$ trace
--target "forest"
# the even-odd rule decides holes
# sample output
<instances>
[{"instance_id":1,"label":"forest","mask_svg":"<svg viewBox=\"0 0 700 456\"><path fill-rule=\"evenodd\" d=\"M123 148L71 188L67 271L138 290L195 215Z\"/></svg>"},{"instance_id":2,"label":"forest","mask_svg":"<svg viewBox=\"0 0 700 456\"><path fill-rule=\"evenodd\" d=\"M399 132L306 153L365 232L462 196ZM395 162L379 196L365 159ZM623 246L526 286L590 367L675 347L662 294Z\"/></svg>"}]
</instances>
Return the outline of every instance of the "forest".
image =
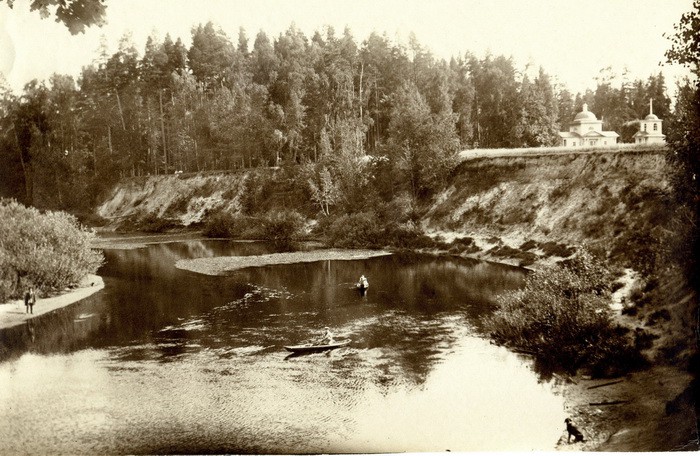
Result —
<instances>
[{"instance_id":1,"label":"forest","mask_svg":"<svg viewBox=\"0 0 700 456\"><path fill-rule=\"evenodd\" d=\"M274 39L261 30L251 41L242 27L235 42L212 22L193 27L189 49L180 38L150 36L141 53L129 35L123 37L116 52L110 55L104 42L91 64L83 68L76 82L72 76L55 74L46 81L30 81L18 97L4 84L0 84L0 194L40 208L89 212L103 191L123 177L267 167L291 167L308 163L318 168L318 187L353 178L358 160L382 160L398 178L398 185L418 199L434 192L453 167L454 152L470 148L510 148L557 145L559 129L565 129L584 103L604 122L604 128L620 133L622 142L630 142L638 127L634 121L648 114L649 99L653 99L654 113L664 120L664 132L673 136L674 118L663 75L650 75L647 80L632 80L603 68L595 89L574 95L543 69L517 68L510 57L487 55L481 59L468 52L447 60L437 58L412 35L406 44L392 42L385 34L373 33L359 44L347 27L340 35L330 26L308 37L293 25Z\"/></svg>"}]
</instances>

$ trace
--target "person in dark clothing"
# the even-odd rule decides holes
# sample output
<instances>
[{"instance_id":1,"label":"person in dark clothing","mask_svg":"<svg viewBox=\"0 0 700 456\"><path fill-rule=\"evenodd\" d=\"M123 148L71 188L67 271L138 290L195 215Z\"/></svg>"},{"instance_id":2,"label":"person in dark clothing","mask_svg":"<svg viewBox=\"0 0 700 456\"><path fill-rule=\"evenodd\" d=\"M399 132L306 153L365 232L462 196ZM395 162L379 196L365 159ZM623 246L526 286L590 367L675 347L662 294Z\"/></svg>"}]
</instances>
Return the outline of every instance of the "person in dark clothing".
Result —
<instances>
[{"instance_id":1,"label":"person in dark clothing","mask_svg":"<svg viewBox=\"0 0 700 456\"><path fill-rule=\"evenodd\" d=\"M30 313L33 314L33 307L36 302L36 296L33 287L30 287L25 293L24 298L26 313Z\"/></svg>"},{"instance_id":2,"label":"person in dark clothing","mask_svg":"<svg viewBox=\"0 0 700 456\"><path fill-rule=\"evenodd\" d=\"M24 295L25 313L29 313L29 309L30 293L29 289L27 289Z\"/></svg>"}]
</instances>

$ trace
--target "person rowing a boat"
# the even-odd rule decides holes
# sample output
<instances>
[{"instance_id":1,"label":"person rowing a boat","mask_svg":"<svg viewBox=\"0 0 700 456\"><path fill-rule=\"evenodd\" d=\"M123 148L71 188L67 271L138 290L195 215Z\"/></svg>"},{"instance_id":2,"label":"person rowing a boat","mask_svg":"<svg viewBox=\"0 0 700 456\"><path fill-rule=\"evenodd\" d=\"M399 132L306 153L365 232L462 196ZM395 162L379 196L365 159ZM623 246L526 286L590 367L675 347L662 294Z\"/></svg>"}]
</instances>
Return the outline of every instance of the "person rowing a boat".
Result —
<instances>
[{"instance_id":1,"label":"person rowing a boat","mask_svg":"<svg viewBox=\"0 0 700 456\"><path fill-rule=\"evenodd\" d=\"M357 288L360 289L367 289L369 285L367 278L363 275L362 274L357 284Z\"/></svg>"},{"instance_id":2,"label":"person rowing a boat","mask_svg":"<svg viewBox=\"0 0 700 456\"><path fill-rule=\"evenodd\" d=\"M320 341L321 346L322 345L327 345L332 344L334 340L333 335L328 326L324 328L324 333Z\"/></svg>"}]
</instances>

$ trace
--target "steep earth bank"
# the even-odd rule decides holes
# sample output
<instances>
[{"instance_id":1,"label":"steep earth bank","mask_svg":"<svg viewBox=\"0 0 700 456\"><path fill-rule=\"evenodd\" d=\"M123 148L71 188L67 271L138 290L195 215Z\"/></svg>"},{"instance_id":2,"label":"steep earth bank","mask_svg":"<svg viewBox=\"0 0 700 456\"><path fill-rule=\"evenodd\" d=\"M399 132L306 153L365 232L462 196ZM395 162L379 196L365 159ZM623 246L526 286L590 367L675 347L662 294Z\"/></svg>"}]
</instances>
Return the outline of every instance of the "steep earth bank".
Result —
<instances>
[{"instance_id":1,"label":"steep earth bank","mask_svg":"<svg viewBox=\"0 0 700 456\"><path fill-rule=\"evenodd\" d=\"M480 249L475 255L490 259L518 256L524 265L541 257L548 249L565 257L569 252L563 247L585 244L605 250L612 256L626 258L631 250L638 250L662 235L661 224L673 214L664 148L654 150L628 151L559 155L467 159L457 169L447 190L437 196L423 217L422 224L425 231L452 239L456 237L471 237ZM530 252L519 255L510 249Z\"/></svg>"},{"instance_id":2,"label":"steep earth bank","mask_svg":"<svg viewBox=\"0 0 700 456\"><path fill-rule=\"evenodd\" d=\"M581 373L561 385L568 411L589 438L587 443L571 445L561 442L561 449L658 450L697 449L697 424L690 370L695 350L696 298L684 280L682 250L683 226L670 193L670 170L665 160L666 148L561 154L488 157L466 157L452 175L447 188L424 206L418 224L425 233L449 243L449 253L536 268L569 257L582 243L605 255L619 267L624 293L618 295L617 319L632 331L640 349L651 359L653 368L631 375L614 385L597 388ZM280 168L229 174L155 176L121 182L97 211L110 227L128 228L151 226L156 230L174 226L195 227L216 211L243 212L293 208L311 219L318 212L292 172Z\"/></svg>"}]
</instances>

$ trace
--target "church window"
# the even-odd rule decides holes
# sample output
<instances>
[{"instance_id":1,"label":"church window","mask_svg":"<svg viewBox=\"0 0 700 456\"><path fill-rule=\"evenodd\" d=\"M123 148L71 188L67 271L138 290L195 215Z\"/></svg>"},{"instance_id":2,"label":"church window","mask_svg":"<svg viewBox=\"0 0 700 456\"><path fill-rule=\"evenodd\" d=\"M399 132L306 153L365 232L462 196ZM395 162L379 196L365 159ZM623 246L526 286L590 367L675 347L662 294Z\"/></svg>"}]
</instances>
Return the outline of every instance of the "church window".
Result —
<instances>
[{"instance_id":1,"label":"church window","mask_svg":"<svg viewBox=\"0 0 700 456\"><path fill-rule=\"evenodd\" d=\"M647 125L645 122L644 126L644 130L646 133L647 129Z\"/></svg>"},{"instance_id":2,"label":"church window","mask_svg":"<svg viewBox=\"0 0 700 456\"><path fill-rule=\"evenodd\" d=\"M657 131L657 125L655 122L653 125L653 130L656 131Z\"/></svg>"},{"instance_id":3,"label":"church window","mask_svg":"<svg viewBox=\"0 0 700 456\"><path fill-rule=\"evenodd\" d=\"M572 146L576 146L576 142L574 141L572 144Z\"/></svg>"},{"instance_id":4,"label":"church window","mask_svg":"<svg viewBox=\"0 0 700 456\"><path fill-rule=\"evenodd\" d=\"M567 141L565 138L563 141L563 145L566 146L567 146Z\"/></svg>"}]
</instances>

